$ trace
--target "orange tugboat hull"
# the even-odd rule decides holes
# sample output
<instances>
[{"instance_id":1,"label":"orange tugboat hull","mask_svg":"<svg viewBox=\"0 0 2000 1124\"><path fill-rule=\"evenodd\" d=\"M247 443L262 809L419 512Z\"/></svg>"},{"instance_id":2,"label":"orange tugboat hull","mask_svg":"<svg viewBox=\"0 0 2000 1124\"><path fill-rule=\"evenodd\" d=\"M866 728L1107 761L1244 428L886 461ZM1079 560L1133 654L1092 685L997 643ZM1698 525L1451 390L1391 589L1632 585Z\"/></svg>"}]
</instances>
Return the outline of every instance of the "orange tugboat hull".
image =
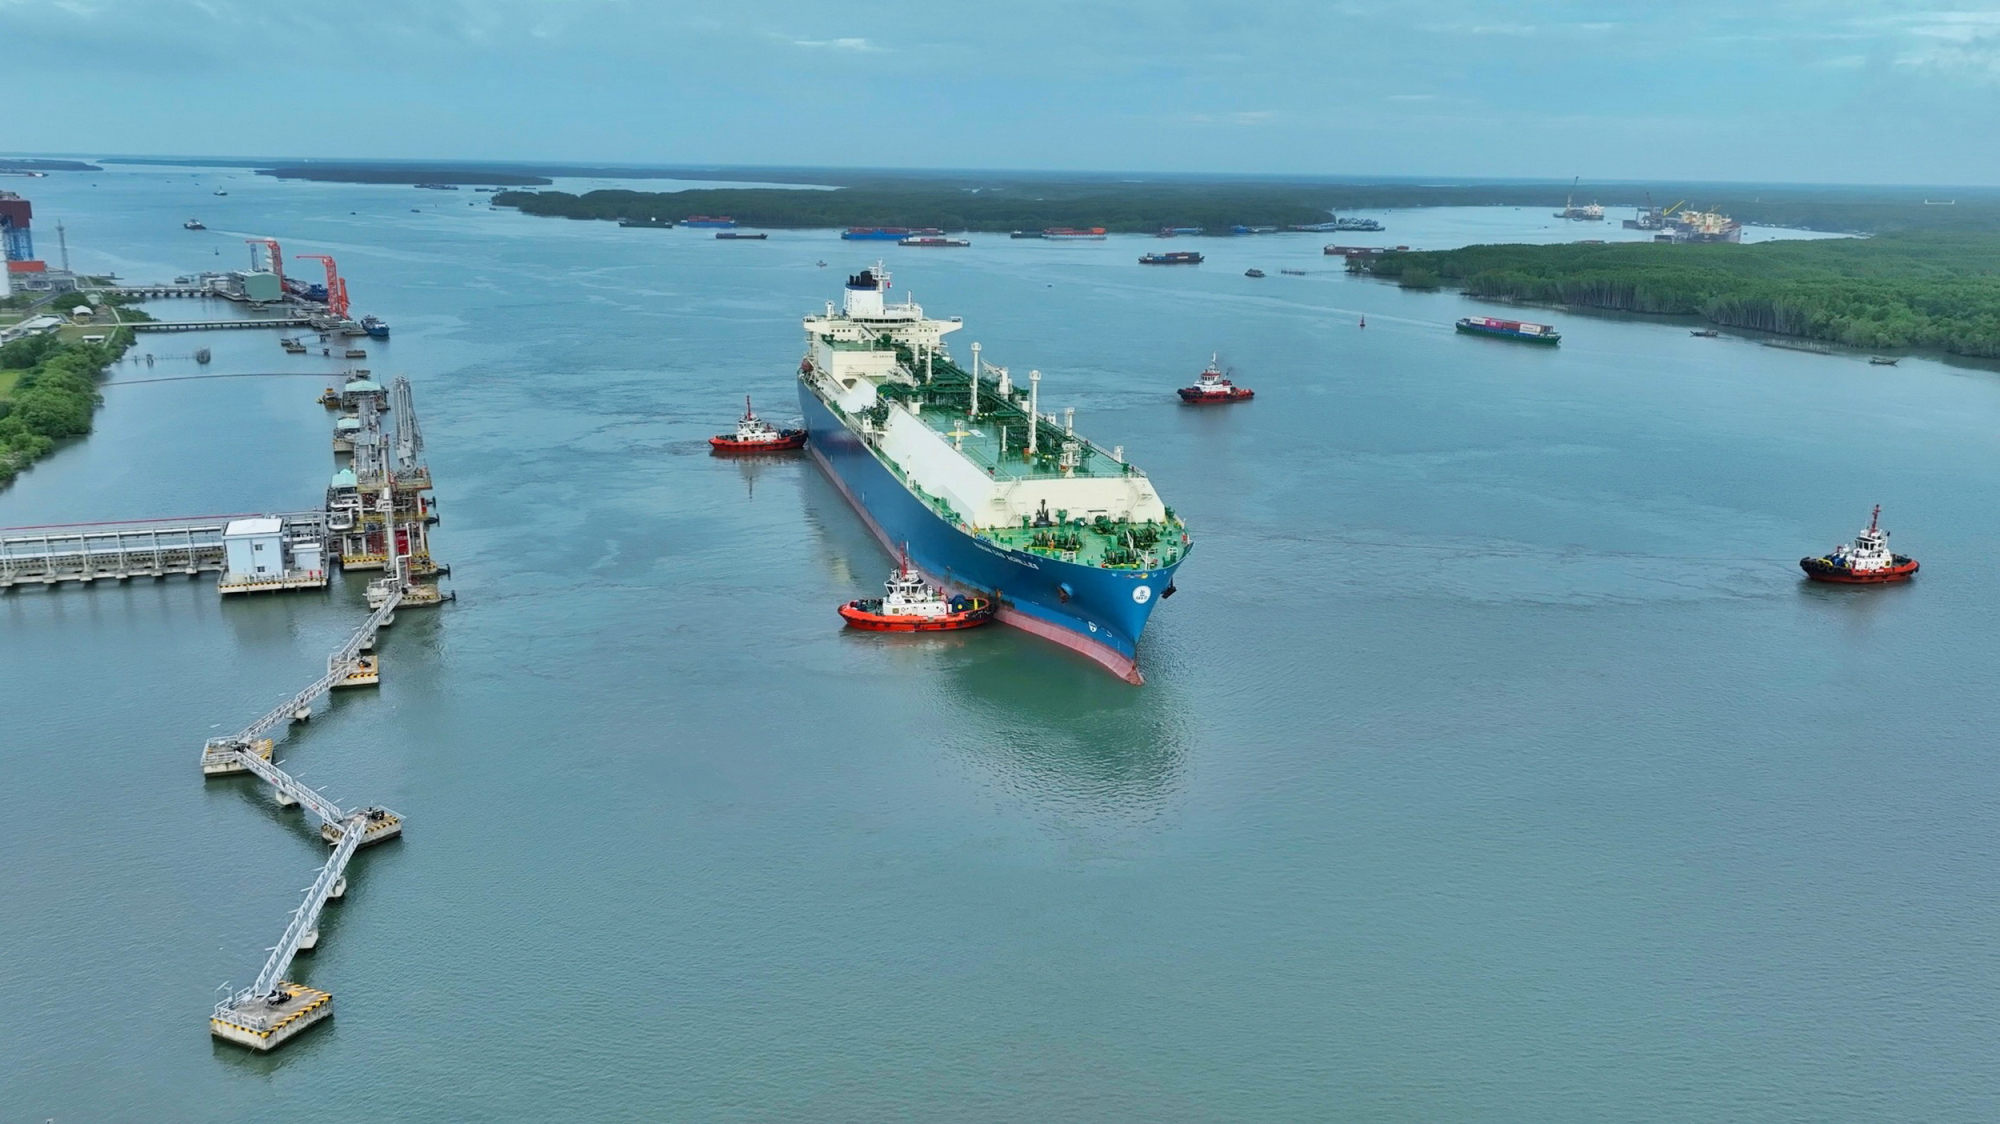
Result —
<instances>
[{"instance_id":1,"label":"orange tugboat hull","mask_svg":"<svg viewBox=\"0 0 2000 1124\"><path fill-rule=\"evenodd\" d=\"M725 435L718 435L709 439L712 451L720 453L753 453L797 450L803 448L807 439L807 432L803 430L786 431L780 440L744 442Z\"/></svg>"},{"instance_id":2,"label":"orange tugboat hull","mask_svg":"<svg viewBox=\"0 0 2000 1124\"><path fill-rule=\"evenodd\" d=\"M1856 571L1835 565L1824 558L1805 558L1799 563L1810 580L1838 584L1884 584L1907 580L1918 572L1919 564L1915 559L1899 559L1895 565L1876 570Z\"/></svg>"}]
</instances>

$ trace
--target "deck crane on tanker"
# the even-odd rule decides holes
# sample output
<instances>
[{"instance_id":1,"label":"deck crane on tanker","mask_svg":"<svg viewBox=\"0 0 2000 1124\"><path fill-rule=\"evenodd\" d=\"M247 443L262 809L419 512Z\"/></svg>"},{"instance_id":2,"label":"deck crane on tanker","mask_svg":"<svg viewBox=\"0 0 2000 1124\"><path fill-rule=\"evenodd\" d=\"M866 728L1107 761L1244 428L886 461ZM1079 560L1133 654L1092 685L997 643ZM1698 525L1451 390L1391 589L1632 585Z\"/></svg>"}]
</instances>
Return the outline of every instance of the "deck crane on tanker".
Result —
<instances>
[{"instance_id":1,"label":"deck crane on tanker","mask_svg":"<svg viewBox=\"0 0 2000 1124\"><path fill-rule=\"evenodd\" d=\"M328 311L333 316L344 319L349 315L349 300L344 279L339 276L334 257L327 255L306 254L294 256L299 259L320 261L324 265L326 276L326 303Z\"/></svg>"}]
</instances>

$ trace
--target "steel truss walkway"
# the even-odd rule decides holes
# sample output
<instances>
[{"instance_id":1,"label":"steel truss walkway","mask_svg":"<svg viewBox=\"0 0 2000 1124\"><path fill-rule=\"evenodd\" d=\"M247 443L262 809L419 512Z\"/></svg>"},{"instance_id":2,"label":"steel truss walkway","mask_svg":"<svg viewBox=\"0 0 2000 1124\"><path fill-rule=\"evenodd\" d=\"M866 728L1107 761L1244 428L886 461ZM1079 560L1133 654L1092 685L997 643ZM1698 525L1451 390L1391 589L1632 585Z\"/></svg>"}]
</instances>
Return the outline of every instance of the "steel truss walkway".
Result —
<instances>
[{"instance_id":1,"label":"steel truss walkway","mask_svg":"<svg viewBox=\"0 0 2000 1124\"><path fill-rule=\"evenodd\" d=\"M66 581L90 582L225 571L224 530L230 521L259 515L226 515L113 522L0 528L0 590L19 584L53 585ZM308 535L325 541L327 533L325 512L279 513L287 538Z\"/></svg>"}]
</instances>

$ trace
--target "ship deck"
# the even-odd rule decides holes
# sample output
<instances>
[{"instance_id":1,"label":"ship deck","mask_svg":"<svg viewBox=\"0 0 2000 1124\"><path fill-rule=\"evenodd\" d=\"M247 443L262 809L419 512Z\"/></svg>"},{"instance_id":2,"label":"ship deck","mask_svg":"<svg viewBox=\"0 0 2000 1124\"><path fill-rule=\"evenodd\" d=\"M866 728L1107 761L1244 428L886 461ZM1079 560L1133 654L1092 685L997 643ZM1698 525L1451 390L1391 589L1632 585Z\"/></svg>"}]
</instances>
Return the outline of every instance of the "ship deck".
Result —
<instances>
[{"instance_id":1,"label":"ship deck","mask_svg":"<svg viewBox=\"0 0 2000 1124\"><path fill-rule=\"evenodd\" d=\"M996 416L967 420L962 401L957 410L930 406L915 415L930 428L950 441L965 457L997 479L1022 480L1061 478L1062 473L1026 459L1024 452L1027 436L1026 416ZM1113 459L1080 437L1075 438L1082 447L1080 462L1071 475L1086 478L1115 478L1132 474L1131 466ZM1047 447L1048 426L1044 425L1041 453L1060 452Z\"/></svg>"}]
</instances>

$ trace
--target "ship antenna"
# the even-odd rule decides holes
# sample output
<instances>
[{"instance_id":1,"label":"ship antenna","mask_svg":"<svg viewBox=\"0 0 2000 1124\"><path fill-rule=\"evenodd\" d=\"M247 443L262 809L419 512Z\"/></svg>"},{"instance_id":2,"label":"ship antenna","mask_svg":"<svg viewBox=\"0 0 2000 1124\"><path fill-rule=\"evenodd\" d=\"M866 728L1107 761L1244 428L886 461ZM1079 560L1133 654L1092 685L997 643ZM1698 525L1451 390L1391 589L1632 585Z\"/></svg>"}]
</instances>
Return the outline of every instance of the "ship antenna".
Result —
<instances>
[{"instance_id":1,"label":"ship antenna","mask_svg":"<svg viewBox=\"0 0 2000 1124\"><path fill-rule=\"evenodd\" d=\"M746 394L746 419L754 418L754 413L751 402L751 397Z\"/></svg>"},{"instance_id":2,"label":"ship antenna","mask_svg":"<svg viewBox=\"0 0 2000 1124\"><path fill-rule=\"evenodd\" d=\"M1880 505L1876 504L1871 515L1870 531L1877 530L1877 522L1879 518Z\"/></svg>"}]
</instances>

